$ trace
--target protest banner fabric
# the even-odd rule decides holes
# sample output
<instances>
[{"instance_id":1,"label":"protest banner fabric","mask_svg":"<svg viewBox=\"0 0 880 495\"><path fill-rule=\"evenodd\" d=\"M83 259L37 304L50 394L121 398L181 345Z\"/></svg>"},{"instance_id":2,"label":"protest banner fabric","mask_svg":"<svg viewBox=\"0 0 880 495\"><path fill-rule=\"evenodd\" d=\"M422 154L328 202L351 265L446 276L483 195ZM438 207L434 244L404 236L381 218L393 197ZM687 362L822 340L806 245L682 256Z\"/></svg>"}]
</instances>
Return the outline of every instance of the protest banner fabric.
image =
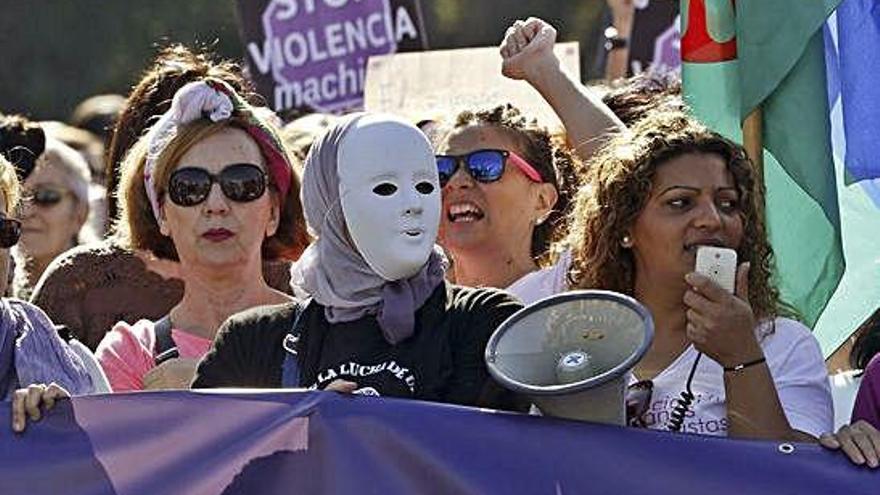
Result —
<instances>
[{"instance_id":1,"label":"protest banner fabric","mask_svg":"<svg viewBox=\"0 0 880 495\"><path fill-rule=\"evenodd\" d=\"M576 422L407 400L342 395L324 392L250 392L202 393L177 391L81 397L62 402L22 435L0 434L0 490L4 495L83 494L153 495L174 494L371 494L596 493L674 495L685 493L727 494L818 493L868 494L877 491L875 473L851 464L844 455L815 445L736 440ZM0 417L10 417L9 402L0 404Z\"/></svg>"}]
</instances>

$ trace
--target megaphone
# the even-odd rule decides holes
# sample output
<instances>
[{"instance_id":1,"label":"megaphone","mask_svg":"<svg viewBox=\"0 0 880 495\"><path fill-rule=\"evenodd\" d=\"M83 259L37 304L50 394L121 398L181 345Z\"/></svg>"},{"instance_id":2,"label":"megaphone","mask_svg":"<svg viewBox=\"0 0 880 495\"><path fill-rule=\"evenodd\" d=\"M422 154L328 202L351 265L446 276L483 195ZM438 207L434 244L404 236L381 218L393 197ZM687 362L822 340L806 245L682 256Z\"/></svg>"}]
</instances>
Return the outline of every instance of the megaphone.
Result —
<instances>
[{"instance_id":1,"label":"megaphone","mask_svg":"<svg viewBox=\"0 0 880 495\"><path fill-rule=\"evenodd\" d=\"M628 371L637 364L650 347L654 331L653 320L649 311L635 299L615 292L594 290L584 290L564 293L548 297L518 311L505 320L491 336L486 349L485 357L489 373L504 387L529 397L543 415L588 421L624 425L626 421L625 394Z\"/></svg>"}]
</instances>

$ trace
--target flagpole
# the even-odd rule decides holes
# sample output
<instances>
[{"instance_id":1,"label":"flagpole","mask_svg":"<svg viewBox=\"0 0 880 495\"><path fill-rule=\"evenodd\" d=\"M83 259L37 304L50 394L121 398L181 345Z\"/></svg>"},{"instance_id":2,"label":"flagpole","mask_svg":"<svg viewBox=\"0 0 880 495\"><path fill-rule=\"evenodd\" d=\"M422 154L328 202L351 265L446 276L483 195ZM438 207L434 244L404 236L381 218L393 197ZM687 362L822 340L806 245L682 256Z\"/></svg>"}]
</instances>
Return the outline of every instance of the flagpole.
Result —
<instances>
[{"instance_id":1,"label":"flagpole","mask_svg":"<svg viewBox=\"0 0 880 495\"><path fill-rule=\"evenodd\" d=\"M759 106L749 114L743 123L742 127L743 135L743 145L749 157L752 161L755 167L757 180L763 185L764 181L763 140L763 131L762 127L763 119L763 113L761 107Z\"/></svg>"}]
</instances>

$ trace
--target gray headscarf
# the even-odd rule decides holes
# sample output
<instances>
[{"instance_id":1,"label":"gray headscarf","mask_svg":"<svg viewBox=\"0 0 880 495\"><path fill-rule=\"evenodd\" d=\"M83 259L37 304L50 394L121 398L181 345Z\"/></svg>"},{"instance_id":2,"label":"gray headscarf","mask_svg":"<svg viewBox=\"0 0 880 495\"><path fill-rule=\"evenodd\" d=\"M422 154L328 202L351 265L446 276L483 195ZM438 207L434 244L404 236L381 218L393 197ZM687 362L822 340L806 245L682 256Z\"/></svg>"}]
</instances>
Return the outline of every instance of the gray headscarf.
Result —
<instances>
[{"instance_id":1,"label":"gray headscarf","mask_svg":"<svg viewBox=\"0 0 880 495\"><path fill-rule=\"evenodd\" d=\"M386 340L393 345L411 336L414 331L415 313L444 279L446 262L441 250L436 246L425 265L417 274L407 279L389 282L374 272L356 248L350 237L340 203L338 169L338 149L346 134L364 114L352 114L341 120L313 143L305 162L301 196L308 228L316 239L291 268L291 284L295 294L310 296L324 307L327 320L331 323L352 321L369 314L375 314Z\"/></svg>"}]
</instances>

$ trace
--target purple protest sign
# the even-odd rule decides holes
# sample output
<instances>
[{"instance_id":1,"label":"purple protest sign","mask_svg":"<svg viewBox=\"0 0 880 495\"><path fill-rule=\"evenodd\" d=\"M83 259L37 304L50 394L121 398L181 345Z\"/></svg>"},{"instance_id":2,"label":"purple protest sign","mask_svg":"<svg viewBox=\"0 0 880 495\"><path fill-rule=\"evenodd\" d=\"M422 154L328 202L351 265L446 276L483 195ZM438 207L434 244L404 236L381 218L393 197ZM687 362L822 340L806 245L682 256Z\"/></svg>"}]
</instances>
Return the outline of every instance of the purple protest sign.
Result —
<instances>
[{"instance_id":1,"label":"purple protest sign","mask_svg":"<svg viewBox=\"0 0 880 495\"><path fill-rule=\"evenodd\" d=\"M681 64L680 41L680 21L679 16L676 16L675 22L657 37L654 48L654 53L652 63L652 69L659 72L666 72L679 71Z\"/></svg>"},{"instance_id":2,"label":"purple protest sign","mask_svg":"<svg viewBox=\"0 0 880 495\"><path fill-rule=\"evenodd\" d=\"M362 108L366 63L370 56L424 48L426 43L419 7L417 0L267 0L260 2L241 0L239 4L249 69L259 91L276 112L291 109L326 112L340 112Z\"/></svg>"},{"instance_id":3,"label":"purple protest sign","mask_svg":"<svg viewBox=\"0 0 880 495\"><path fill-rule=\"evenodd\" d=\"M630 39L630 48L628 66L628 71L630 75L646 72L675 72L680 70L679 31L678 26L679 2L670 0L643 0L635 3L635 13L633 29Z\"/></svg>"}]
</instances>

